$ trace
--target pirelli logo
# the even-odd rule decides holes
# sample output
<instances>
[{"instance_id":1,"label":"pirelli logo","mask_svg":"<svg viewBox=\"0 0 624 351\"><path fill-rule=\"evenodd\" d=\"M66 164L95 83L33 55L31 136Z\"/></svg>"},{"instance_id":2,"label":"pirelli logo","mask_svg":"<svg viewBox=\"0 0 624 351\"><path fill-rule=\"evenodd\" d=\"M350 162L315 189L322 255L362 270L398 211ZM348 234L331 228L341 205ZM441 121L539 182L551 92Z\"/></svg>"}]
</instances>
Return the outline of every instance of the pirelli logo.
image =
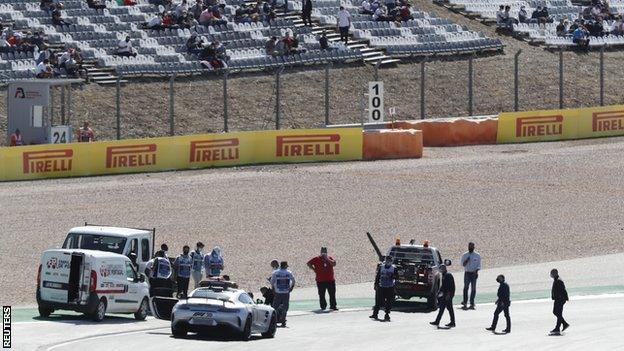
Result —
<instances>
[{"instance_id":1,"label":"pirelli logo","mask_svg":"<svg viewBox=\"0 0 624 351\"><path fill-rule=\"evenodd\" d=\"M624 130L624 111L610 111L606 112L596 112L592 114L592 131L596 132L615 131Z\"/></svg>"},{"instance_id":2,"label":"pirelli logo","mask_svg":"<svg viewBox=\"0 0 624 351\"><path fill-rule=\"evenodd\" d=\"M540 136L563 135L563 115L550 115L548 116L522 117L516 119L516 137L533 137Z\"/></svg>"},{"instance_id":3,"label":"pirelli logo","mask_svg":"<svg viewBox=\"0 0 624 351\"><path fill-rule=\"evenodd\" d=\"M192 141L190 145L190 151L189 160L191 163L200 162L223 161L228 160L239 160L239 138L229 138L231 139L208 140Z\"/></svg>"},{"instance_id":4,"label":"pirelli logo","mask_svg":"<svg viewBox=\"0 0 624 351\"><path fill-rule=\"evenodd\" d=\"M73 149L60 149L58 150L49 150L25 152L23 154L23 174L42 173L63 172L72 170L73 153Z\"/></svg>"},{"instance_id":5,"label":"pirelli logo","mask_svg":"<svg viewBox=\"0 0 624 351\"><path fill-rule=\"evenodd\" d=\"M106 169L114 168L139 167L156 165L157 160L156 156L157 144L142 144L140 145L112 146L106 148Z\"/></svg>"},{"instance_id":6,"label":"pirelli logo","mask_svg":"<svg viewBox=\"0 0 624 351\"><path fill-rule=\"evenodd\" d=\"M276 138L276 156L279 157L302 156L319 156L340 155L340 134L323 134L321 135L300 135L278 136Z\"/></svg>"}]
</instances>

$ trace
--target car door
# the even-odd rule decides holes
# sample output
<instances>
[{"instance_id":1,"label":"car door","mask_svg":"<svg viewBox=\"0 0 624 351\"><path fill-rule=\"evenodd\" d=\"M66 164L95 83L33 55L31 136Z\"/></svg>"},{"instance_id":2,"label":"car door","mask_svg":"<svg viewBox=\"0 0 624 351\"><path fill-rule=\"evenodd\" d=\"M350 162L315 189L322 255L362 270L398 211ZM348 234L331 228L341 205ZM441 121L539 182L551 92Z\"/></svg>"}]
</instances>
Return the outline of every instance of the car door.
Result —
<instances>
[{"instance_id":1,"label":"car door","mask_svg":"<svg viewBox=\"0 0 624 351\"><path fill-rule=\"evenodd\" d=\"M123 283L126 287L125 291L121 297L117 298L117 302L119 305L118 309L127 312L135 312L138 308L141 301L139 290L138 276L132 263L129 260L124 262L125 270L125 280Z\"/></svg>"},{"instance_id":2,"label":"car door","mask_svg":"<svg viewBox=\"0 0 624 351\"><path fill-rule=\"evenodd\" d=\"M255 304L252 298L246 293L241 293L239 296L238 300L245 305L246 305L248 311L250 311L252 316L252 331L256 331L260 329L261 327L259 324L259 318L257 309L255 308Z\"/></svg>"}]
</instances>

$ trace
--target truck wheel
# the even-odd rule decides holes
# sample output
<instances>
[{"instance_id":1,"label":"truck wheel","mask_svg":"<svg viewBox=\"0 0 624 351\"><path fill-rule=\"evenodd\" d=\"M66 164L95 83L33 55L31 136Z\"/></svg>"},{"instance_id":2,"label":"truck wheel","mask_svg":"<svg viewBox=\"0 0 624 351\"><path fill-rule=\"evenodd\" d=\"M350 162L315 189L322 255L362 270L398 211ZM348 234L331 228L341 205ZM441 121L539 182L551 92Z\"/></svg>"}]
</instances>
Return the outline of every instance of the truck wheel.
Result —
<instances>
[{"instance_id":1,"label":"truck wheel","mask_svg":"<svg viewBox=\"0 0 624 351\"><path fill-rule=\"evenodd\" d=\"M106 310L107 306L106 300L105 298L101 298L98 303L96 307L94 312L91 315L91 319L94 321L98 322L102 321L105 317Z\"/></svg>"},{"instance_id":2,"label":"truck wheel","mask_svg":"<svg viewBox=\"0 0 624 351\"><path fill-rule=\"evenodd\" d=\"M187 328L183 325L177 326L177 327L172 324L171 331L172 331L172 335L176 338L179 338L186 337L188 332Z\"/></svg>"},{"instance_id":3,"label":"truck wheel","mask_svg":"<svg viewBox=\"0 0 624 351\"><path fill-rule=\"evenodd\" d=\"M273 312L268 330L264 333L262 333L262 336L265 338L273 338L275 335L277 328L277 320L275 312L274 314Z\"/></svg>"},{"instance_id":4,"label":"truck wheel","mask_svg":"<svg viewBox=\"0 0 624 351\"><path fill-rule=\"evenodd\" d=\"M147 316L149 307L149 303L147 297L145 297L142 301L140 306L138 310L134 313L134 316L136 320L145 320Z\"/></svg>"},{"instance_id":5,"label":"truck wheel","mask_svg":"<svg viewBox=\"0 0 624 351\"><path fill-rule=\"evenodd\" d=\"M251 316L248 316L246 321L244 327L243 331L241 332L240 339L243 341L247 341L250 339L251 335L251 330L252 320Z\"/></svg>"},{"instance_id":6,"label":"truck wheel","mask_svg":"<svg viewBox=\"0 0 624 351\"><path fill-rule=\"evenodd\" d=\"M45 318L47 318L55 311L51 308L40 305L38 305L38 310L40 317Z\"/></svg>"}]
</instances>

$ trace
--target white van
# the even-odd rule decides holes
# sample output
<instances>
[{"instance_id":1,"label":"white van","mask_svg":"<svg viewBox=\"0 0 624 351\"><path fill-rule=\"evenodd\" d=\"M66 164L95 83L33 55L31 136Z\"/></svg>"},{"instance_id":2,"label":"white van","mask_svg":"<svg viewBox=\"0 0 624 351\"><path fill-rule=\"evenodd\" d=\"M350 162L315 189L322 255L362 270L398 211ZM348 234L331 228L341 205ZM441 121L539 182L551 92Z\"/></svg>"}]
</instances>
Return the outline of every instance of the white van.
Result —
<instances>
[{"instance_id":1,"label":"white van","mask_svg":"<svg viewBox=\"0 0 624 351\"><path fill-rule=\"evenodd\" d=\"M133 313L137 320L145 320L149 309L149 289L144 277L138 273L129 258L120 254L93 250L75 249L54 249L45 251L42 256L38 272L36 296L40 316L47 317L55 310L72 310L86 314L96 321L101 321L105 316L106 312L117 313Z\"/></svg>"},{"instance_id":2,"label":"white van","mask_svg":"<svg viewBox=\"0 0 624 351\"><path fill-rule=\"evenodd\" d=\"M62 247L64 249L82 249L104 251L111 252L124 255L129 257L135 254L136 259L136 263L139 267L139 272L144 273L148 261L153 258L154 252L155 229L128 228L102 225L96 225L85 223L84 226L72 228L67 235Z\"/></svg>"}]
</instances>

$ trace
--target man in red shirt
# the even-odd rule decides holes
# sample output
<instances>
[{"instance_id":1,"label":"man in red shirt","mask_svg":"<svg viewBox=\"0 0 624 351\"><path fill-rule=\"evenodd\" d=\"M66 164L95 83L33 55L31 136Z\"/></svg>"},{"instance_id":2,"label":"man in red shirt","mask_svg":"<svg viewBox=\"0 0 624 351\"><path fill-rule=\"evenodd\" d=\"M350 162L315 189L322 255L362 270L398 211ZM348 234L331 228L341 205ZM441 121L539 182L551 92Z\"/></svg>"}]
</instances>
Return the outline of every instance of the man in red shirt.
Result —
<instances>
[{"instance_id":1,"label":"man in red shirt","mask_svg":"<svg viewBox=\"0 0 624 351\"><path fill-rule=\"evenodd\" d=\"M91 142L95 140L94 131L89 127L89 123L85 121L83 125L83 127L78 129L77 136L78 142Z\"/></svg>"},{"instance_id":2,"label":"man in red shirt","mask_svg":"<svg viewBox=\"0 0 624 351\"><path fill-rule=\"evenodd\" d=\"M327 302L325 298L325 292L329 292L330 304L330 310L338 310L335 295L336 289L334 275L334 267L336 266L336 262L333 257L327 255L327 247L322 247L320 255L313 258L307 262L307 266L315 272L321 310L325 310L327 306Z\"/></svg>"}]
</instances>

